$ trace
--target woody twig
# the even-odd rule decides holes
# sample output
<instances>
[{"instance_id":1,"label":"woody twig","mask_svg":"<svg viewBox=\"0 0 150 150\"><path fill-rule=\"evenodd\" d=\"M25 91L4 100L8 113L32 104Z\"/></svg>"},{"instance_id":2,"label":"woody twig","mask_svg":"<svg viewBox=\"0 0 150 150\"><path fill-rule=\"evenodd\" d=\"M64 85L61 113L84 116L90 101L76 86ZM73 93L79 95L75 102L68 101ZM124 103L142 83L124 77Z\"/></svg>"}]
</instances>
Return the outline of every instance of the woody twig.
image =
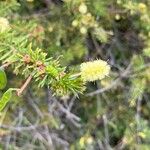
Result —
<instances>
[{"instance_id":1,"label":"woody twig","mask_svg":"<svg viewBox=\"0 0 150 150\"><path fill-rule=\"evenodd\" d=\"M4 69L6 68L13 63L8 62L4 64L0 67Z\"/></svg>"},{"instance_id":2,"label":"woody twig","mask_svg":"<svg viewBox=\"0 0 150 150\"><path fill-rule=\"evenodd\" d=\"M28 86L32 79L32 76L30 75L20 89L17 90L17 95L20 96L23 92L27 86Z\"/></svg>"}]
</instances>

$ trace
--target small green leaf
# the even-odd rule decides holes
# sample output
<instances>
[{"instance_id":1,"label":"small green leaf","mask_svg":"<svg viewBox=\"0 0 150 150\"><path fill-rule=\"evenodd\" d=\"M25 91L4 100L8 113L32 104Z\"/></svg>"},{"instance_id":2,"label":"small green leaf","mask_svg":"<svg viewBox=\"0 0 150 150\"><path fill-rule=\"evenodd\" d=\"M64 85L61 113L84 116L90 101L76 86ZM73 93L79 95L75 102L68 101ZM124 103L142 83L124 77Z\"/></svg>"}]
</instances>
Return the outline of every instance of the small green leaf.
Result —
<instances>
[{"instance_id":1,"label":"small green leaf","mask_svg":"<svg viewBox=\"0 0 150 150\"><path fill-rule=\"evenodd\" d=\"M0 111L2 111L6 105L10 100L12 96L12 90L14 89L9 88L11 89L9 89L5 92L0 100Z\"/></svg>"},{"instance_id":2,"label":"small green leaf","mask_svg":"<svg viewBox=\"0 0 150 150\"><path fill-rule=\"evenodd\" d=\"M12 51L13 50L9 51L0 58L0 61L5 59L11 55Z\"/></svg>"},{"instance_id":3,"label":"small green leaf","mask_svg":"<svg viewBox=\"0 0 150 150\"><path fill-rule=\"evenodd\" d=\"M0 90L4 89L6 86L7 82L7 78L5 72L1 67L0 69Z\"/></svg>"}]
</instances>

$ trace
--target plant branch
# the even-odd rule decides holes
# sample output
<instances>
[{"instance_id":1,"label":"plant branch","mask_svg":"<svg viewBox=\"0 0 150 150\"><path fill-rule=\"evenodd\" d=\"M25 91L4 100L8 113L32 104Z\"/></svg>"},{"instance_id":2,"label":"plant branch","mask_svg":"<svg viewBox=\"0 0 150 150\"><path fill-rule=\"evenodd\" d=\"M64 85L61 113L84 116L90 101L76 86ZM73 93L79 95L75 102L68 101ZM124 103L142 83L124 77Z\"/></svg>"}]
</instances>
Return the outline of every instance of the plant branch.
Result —
<instances>
[{"instance_id":1,"label":"plant branch","mask_svg":"<svg viewBox=\"0 0 150 150\"><path fill-rule=\"evenodd\" d=\"M20 96L28 85L31 81L32 80L32 76L30 75L20 89L17 90L17 95Z\"/></svg>"},{"instance_id":2,"label":"plant branch","mask_svg":"<svg viewBox=\"0 0 150 150\"><path fill-rule=\"evenodd\" d=\"M4 68L4 69L8 67L8 66L12 64L13 63L8 62L4 64L0 67L3 68Z\"/></svg>"}]
</instances>

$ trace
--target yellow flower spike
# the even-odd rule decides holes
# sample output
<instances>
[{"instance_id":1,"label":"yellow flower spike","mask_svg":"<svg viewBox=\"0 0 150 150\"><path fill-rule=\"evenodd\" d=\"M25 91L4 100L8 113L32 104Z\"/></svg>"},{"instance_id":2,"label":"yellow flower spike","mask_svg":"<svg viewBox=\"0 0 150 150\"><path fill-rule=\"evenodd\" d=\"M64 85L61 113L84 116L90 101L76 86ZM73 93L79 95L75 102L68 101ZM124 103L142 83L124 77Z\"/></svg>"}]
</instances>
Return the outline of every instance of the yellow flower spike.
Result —
<instances>
[{"instance_id":1,"label":"yellow flower spike","mask_svg":"<svg viewBox=\"0 0 150 150\"><path fill-rule=\"evenodd\" d=\"M92 137L88 137L86 140L87 144L92 144L93 142L93 138Z\"/></svg>"},{"instance_id":2,"label":"yellow flower spike","mask_svg":"<svg viewBox=\"0 0 150 150\"><path fill-rule=\"evenodd\" d=\"M106 77L104 76L108 76L110 71L110 67L106 61L100 60L96 60L91 62L82 63L80 67L82 68L80 68L81 70L81 77L83 80L84 81L91 81L100 80L104 78Z\"/></svg>"},{"instance_id":3,"label":"yellow flower spike","mask_svg":"<svg viewBox=\"0 0 150 150\"><path fill-rule=\"evenodd\" d=\"M145 133L141 132L139 132L138 134L141 138L145 139L143 138L147 138L146 137Z\"/></svg>"},{"instance_id":4,"label":"yellow flower spike","mask_svg":"<svg viewBox=\"0 0 150 150\"><path fill-rule=\"evenodd\" d=\"M87 31L86 27L81 27L80 30L81 35L82 34L86 34L87 32Z\"/></svg>"},{"instance_id":5,"label":"yellow flower spike","mask_svg":"<svg viewBox=\"0 0 150 150\"><path fill-rule=\"evenodd\" d=\"M83 14L87 13L87 5L86 7L85 3L82 3L79 7L79 11L82 15Z\"/></svg>"},{"instance_id":6,"label":"yellow flower spike","mask_svg":"<svg viewBox=\"0 0 150 150\"><path fill-rule=\"evenodd\" d=\"M85 137L81 137L79 141L80 146L83 147L84 147L85 143Z\"/></svg>"},{"instance_id":7,"label":"yellow flower spike","mask_svg":"<svg viewBox=\"0 0 150 150\"><path fill-rule=\"evenodd\" d=\"M9 29L10 25L9 27L9 22L6 18L2 17L0 17L0 31L1 33L8 29Z\"/></svg>"},{"instance_id":8,"label":"yellow flower spike","mask_svg":"<svg viewBox=\"0 0 150 150\"><path fill-rule=\"evenodd\" d=\"M53 32L54 28L51 26L49 26L48 29L49 32Z\"/></svg>"},{"instance_id":9,"label":"yellow flower spike","mask_svg":"<svg viewBox=\"0 0 150 150\"><path fill-rule=\"evenodd\" d=\"M77 27L79 23L78 24L78 20L73 20L72 25L72 26Z\"/></svg>"},{"instance_id":10,"label":"yellow flower spike","mask_svg":"<svg viewBox=\"0 0 150 150\"><path fill-rule=\"evenodd\" d=\"M144 3L139 3L138 6L140 12L143 13L146 11L147 7Z\"/></svg>"},{"instance_id":11,"label":"yellow flower spike","mask_svg":"<svg viewBox=\"0 0 150 150\"><path fill-rule=\"evenodd\" d=\"M90 14L92 13L87 13L86 15L82 16L81 22L85 25L88 25L94 22L94 17Z\"/></svg>"},{"instance_id":12,"label":"yellow flower spike","mask_svg":"<svg viewBox=\"0 0 150 150\"><path fill-rule=\"evenodd\" d=\"M118 13L117 15L116 13L115 18L117 21L121 19L121 17Z\"/></svg>"}]
</instances>

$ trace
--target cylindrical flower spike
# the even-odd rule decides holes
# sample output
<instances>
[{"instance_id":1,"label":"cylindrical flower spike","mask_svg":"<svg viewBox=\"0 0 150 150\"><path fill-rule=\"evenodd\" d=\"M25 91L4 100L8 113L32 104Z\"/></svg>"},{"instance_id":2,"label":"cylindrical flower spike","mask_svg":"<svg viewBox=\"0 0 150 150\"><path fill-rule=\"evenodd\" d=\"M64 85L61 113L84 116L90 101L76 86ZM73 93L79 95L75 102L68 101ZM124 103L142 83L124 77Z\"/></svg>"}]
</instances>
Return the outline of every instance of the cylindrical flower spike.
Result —
<instances>
[{"instance_id":1,"label":"cylindrical flower spike","mask_svg":"<svg viewBox=\"0 0 150 150\"><path fill-rule=\"evenodd\" d=\"M96 60L94 61L82 63L80 67L82 68L80 68L81 70L81 77L83 80L84 81L91 81L100 80L104 78L104 77L109 75L110 69L110 67L106 61L100 60Z\"/></svg>"},{"instance_id":2,"label":"cylindrical flower spike","mask_svg":"<svg viewBox=\"0 0 150 150\"><path fill-rule=\"evenodd\" d=\"M8 29L10 26L9 27L9 22L6 18L0 17L0 31L1 33Z\"/></svg>"},{"instance_id":3,"label":"cylindrical flower spike","mask_svg":"<svg viewBox=\"0 0 150 150\"><path fill-rule=\"evenodd\" d=\"M79 11L82 15L83 14L87 13L87 7L83 2L79 7Z\"/></svg>"}]
</instances>

